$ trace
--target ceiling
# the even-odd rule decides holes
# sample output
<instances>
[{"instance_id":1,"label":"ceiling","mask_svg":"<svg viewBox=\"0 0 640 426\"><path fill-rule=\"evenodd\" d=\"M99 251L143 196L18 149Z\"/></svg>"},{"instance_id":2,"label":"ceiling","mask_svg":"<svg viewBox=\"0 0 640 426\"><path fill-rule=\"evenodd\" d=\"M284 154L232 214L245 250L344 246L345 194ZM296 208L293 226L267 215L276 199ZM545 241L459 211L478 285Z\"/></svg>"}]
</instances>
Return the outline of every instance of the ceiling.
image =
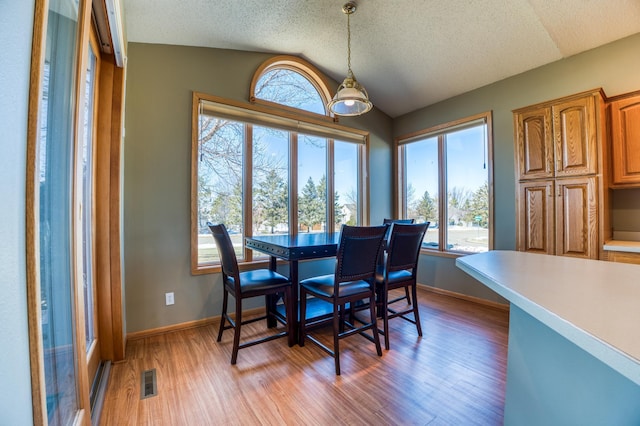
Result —
<instances>
[{"instance_id":1,"label":"ceiling","mask_svg":"<svg viewBox=\"0 0 640 426\"><path fill-rule=\"evenodd\" d=\"M392 118L496 81L640 32L640 0L358 0L356 13L351 16L351 61L354 74L367 89L374 105ZM347 74L347 19L341 9L346 0L123 0L127 39L131 42L197 46L297 55L309 61L339 83Z\"/></svg>"}]
</instances>

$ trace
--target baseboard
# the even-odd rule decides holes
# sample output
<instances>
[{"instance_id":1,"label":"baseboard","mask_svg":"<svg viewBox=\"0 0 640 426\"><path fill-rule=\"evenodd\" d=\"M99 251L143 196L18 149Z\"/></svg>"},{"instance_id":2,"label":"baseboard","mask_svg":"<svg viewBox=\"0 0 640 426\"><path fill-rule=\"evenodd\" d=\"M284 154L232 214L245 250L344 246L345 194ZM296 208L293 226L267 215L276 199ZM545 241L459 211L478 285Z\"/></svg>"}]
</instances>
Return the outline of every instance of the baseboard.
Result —
<instances>
[{"instance_id":1,"label":"baseboard","mask_svg":"<svg viewBox=\"0 0 640 426\"><path fill-rule=\"evenodd\" d=\"M509 304L505 304L488 300L481 298L447 290L438 288L424 284L419 283L418 288L434 293L454 298L460 299L485 306L504 311L509 311Z\"/></svg>"},{"instance_id":2,"label":"baseboard","mask_svg":"<svg viewBox=\"0 0 640 426\"><path fill-rule=\"evenodd\" d=\"M167 326L133 332L126 335L127 340L135 340L162 334L199 327L206 326L213 324L219 324L220 320L219 314L218 316L180 323ZM256 314L264 313L264 307L260 307L247 310L243 310L243 316L250 316Z\"/></svg>"},{"instance_id":3,"label":"baseboard","mask_svg":"<svg viewBox=\"0 0 640 426\"><path fill-rule=\"evenodd\" d=\"M127 333L126 337L127 341L139 339L167 333L215 324L219 324L220 316L216 316L207 318L175 324L168 326L138 331L137 332ZM491 301L477 297L467 295L422 284L418 284L419 288L438 294L463 300L493 308L505 311L509 311L509 305ZM264 307L243 311L243 316L264 313Z\"/></svg>"}]
</instances>

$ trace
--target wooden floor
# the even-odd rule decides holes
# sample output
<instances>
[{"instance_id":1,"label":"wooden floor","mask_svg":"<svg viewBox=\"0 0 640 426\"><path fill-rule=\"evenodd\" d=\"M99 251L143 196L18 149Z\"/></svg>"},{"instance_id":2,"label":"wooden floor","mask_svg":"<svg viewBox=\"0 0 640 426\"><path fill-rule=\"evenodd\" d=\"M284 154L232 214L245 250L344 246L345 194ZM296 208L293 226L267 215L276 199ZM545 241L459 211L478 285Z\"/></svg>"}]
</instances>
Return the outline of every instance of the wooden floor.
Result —
<instances>
[{"instance_id":1,"label":"wooden floor","mask_svg":"<svg viewBox=\"0 0 640 426\"><path fill-rule=\"evenodd\" d=\"M424 337L419 338L414 325L400 319L391 320L391 349L378 358L373 344L357 335L341 341L341 376L335 376L333 359L310 341L303 347L288 348L286 338L240 350L236 367L229 364L233 332L226 331L221 343L215 343L217 324L128 341L125 362L113 365L101 418L101 425L250 425L254 424L281 425L365 424L370 425L396 424L445 425L502 425L505 388L508 323L507 312L419 289L419 295ZM141 373L154 367L157 372L157 396L140 400ZM264 322L258 322L242 328L245 336L267 333Z\"/></svg>"}]
</instances>

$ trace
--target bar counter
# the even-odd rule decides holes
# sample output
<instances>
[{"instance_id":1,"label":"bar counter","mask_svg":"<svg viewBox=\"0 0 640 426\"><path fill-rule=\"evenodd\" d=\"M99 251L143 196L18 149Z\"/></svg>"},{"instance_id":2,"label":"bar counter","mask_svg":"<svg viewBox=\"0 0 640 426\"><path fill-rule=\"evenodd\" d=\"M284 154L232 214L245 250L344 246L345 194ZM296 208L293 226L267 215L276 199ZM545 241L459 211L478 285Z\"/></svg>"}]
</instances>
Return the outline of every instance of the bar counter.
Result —
<instances>
[{"instance_id":1,"label":"bar counter","mask_svg":"<svg viewBox=\"0 0 640 426\"><path fill-rule=\"evenodd\" d=\"M505 412L505 424L640 424L640 266L628 264L508 251L493 251L458 258L455 265L508 300L510 304L510 321Z\"/></svg>"}]
</instances>

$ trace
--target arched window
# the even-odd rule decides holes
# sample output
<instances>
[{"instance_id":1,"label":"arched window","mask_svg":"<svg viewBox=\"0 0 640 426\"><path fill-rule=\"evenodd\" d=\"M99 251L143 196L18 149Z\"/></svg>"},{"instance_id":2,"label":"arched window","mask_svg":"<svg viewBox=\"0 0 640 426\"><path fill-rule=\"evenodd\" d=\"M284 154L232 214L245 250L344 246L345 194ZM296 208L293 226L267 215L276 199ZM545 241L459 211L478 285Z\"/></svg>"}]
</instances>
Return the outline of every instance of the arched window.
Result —
<instances>
[{"instance_id":1,"label":"arched window","mask_svg":"<svg viewBox=\"0 0 640 426\"><path fill-rule=\"evenodd\" d=\"M312 64L295 57L282 55L267 60L257 69L252 80L250 100L255 103L271 104L300 112L300 110L326 116L330 115L327 105L331 97L327 82L323 76Z\"/></svg>"}]
</instances>

